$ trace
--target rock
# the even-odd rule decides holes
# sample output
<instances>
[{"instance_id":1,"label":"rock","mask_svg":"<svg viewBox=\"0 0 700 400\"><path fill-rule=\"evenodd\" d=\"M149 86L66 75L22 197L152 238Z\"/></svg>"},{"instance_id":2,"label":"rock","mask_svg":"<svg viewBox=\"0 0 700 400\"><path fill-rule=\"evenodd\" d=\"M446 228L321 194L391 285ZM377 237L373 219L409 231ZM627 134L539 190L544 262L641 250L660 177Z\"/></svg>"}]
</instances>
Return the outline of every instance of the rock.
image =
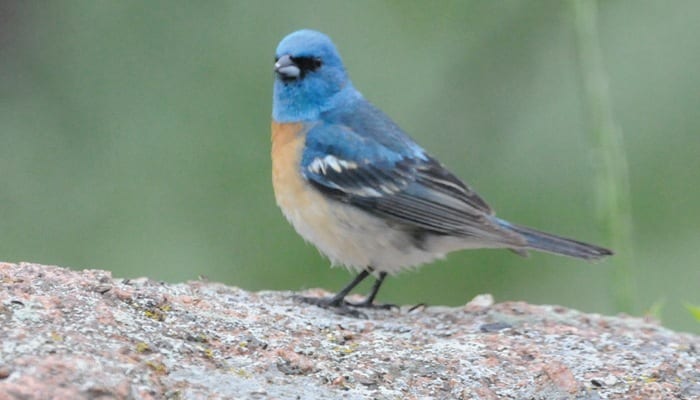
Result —
<instances>
[{"instance_id":1,"label":"rock","mask_svg":"<svg viewBox=\"0 0 700 400\"><path fill-rule=\"evenodd\" d=\"M677 333L641 319L622 316L610 317L583 313L558 306L537 306L519 302L495 303L486 295L460 308L432 307L366 311L367 320L338 315L331 311L295 302L296 292L252 292L206 281L170 285L145 279L114 280L109 272L96 270L74 271L49 265L0 263L0 398L17 399L149 399L172 398L388 399L449 398L495 399L505 398L560 399L694 398L700 391L700 337ZM328 295L315 289L304 295Z\"/></svg>"}]
</instances>

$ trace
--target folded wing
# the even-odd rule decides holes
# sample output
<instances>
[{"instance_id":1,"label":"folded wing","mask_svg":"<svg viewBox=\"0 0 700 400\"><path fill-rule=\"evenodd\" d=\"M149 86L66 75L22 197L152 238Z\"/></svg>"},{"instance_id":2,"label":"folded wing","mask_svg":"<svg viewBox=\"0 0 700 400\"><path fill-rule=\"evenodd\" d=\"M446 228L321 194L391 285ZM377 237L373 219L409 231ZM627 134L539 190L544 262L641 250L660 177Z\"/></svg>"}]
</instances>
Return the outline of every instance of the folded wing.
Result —
<instances>
[{"instance_id":1,"label":"folded wing","mask_svg":"<svg viewBox=\"0 0 700 400\"><path fill-rule=\"evenodd\" d=\"M358 133L348 126L336 124L322 124L311 129L307 136L306 149L302 158L302 174L314 187L337 200L357 207L411 229L442 235L473 237L482 242L490 242L517 247L526 245L523 237L498 225L491 209L482 198L431 157L415 145L409 147L413 151L400 151L373 140L366 132Z\"/></svg>"}]
</instances>

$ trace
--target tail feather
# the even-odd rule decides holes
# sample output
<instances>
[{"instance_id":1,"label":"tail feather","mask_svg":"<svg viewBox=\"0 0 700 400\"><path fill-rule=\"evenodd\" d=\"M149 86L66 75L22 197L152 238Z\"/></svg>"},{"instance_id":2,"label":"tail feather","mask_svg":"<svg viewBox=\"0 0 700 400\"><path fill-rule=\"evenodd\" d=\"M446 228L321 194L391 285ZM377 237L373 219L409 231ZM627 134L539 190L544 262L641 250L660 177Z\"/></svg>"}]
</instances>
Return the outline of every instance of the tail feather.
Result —
<instances>
[{"instance_id":1,"label":"tail feather","mask_svg":"<svg viewBox=\"0 0 700 400\"><path fill-rule=\"evenodd\" d=\"M530 228L509 223L501 220L502 224L525 238L527 243L526 248L587 260L597 260L614 254L612 250L579 241L550 234Z\"/></svg>"}]
</instances>

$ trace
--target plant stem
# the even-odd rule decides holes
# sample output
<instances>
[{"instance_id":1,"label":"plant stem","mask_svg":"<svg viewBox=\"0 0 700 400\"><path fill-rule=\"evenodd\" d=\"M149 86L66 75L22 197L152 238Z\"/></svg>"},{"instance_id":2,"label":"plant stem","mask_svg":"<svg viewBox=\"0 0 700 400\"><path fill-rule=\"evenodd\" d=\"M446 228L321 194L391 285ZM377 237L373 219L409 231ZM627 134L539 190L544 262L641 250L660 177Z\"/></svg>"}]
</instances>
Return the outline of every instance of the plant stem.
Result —
<instances>
[{"instance_id":1,"label":"plant stem","mask_svg":"<svg viewBox=\"0 0 700 400\"><path fill-rule=\"evenodd\" d=\"M615 120L609 90L608 76L605 71L597 28L597 8L598 4L596 0L571 0L573 12L579 64L583 89L584 101L587 111L590 127L596 171L596 188L597 194L596 211L601 225L606 227L606 233L616 254L612 259L613 268L612 272L611 289L618 311L634 312L636 298L633 272L632 223L628 169L623 140L623 131Z\"/></svg>"}]
</instances>

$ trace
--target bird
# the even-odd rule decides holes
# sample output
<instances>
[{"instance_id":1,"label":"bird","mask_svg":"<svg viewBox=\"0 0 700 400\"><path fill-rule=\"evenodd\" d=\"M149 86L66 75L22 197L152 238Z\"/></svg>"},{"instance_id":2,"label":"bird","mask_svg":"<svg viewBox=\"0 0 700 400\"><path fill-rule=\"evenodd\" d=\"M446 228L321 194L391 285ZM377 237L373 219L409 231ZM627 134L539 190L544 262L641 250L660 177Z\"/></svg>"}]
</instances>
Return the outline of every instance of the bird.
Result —
<instances>
[{"instance_id":1,"label":"bird","mask_svg":"<svg viewBox=\"0 0 700 400\"><path fill-rule=\"evenodd\" d=\"M351 81L336 46L328 36L315 30L303 29L288 34L280 41L275 51L271 136L272 180L276 203L299 235L312 244L335 265L341 265L357 273L353 281L329 298L301 297L304 302L353 313L356 308L389 308L393 305L375 304L375 298L386 277L443 258L450 252L467 249L503 248L525 256L529 249L587 260L597 260L613 254L609 249L518 225L496 217L494 210L472 189L418 144L381 110L364 98ZM370 275L376 280L363 301L352 303L345 299L355 287Z\"/></svg>"}]
</instances>

